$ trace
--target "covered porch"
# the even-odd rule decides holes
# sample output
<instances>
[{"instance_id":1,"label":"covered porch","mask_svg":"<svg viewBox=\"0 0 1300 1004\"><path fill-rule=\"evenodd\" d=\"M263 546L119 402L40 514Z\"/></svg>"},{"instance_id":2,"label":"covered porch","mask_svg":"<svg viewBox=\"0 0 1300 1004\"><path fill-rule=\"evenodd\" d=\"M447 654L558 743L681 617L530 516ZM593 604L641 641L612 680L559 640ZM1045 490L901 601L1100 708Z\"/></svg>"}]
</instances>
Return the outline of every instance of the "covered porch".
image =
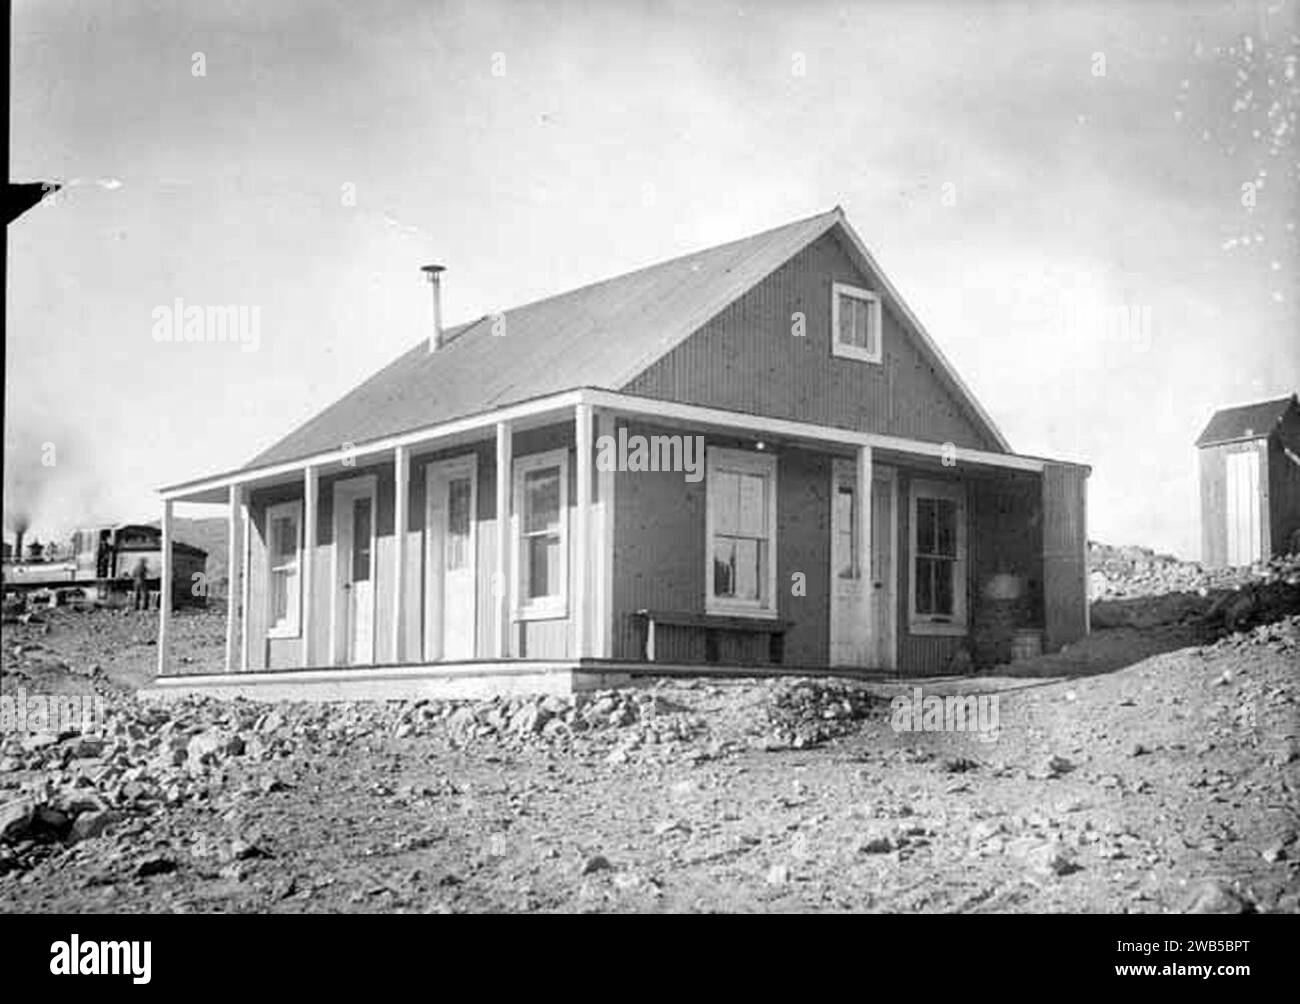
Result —
<instances>
[{"instance_id":1,"label":"covered porch","mask_svg":"<svg viewBox=\"0 0 1300 1004\"><path fill-rule=\"evenodd\" d=\"M225 674L189 676L169 658L173 608L165 596L159 620L157 697L197 691L250 696L467 696L511 690L567 692L672 672L860 672L927 675L949 668L958 649L973 650L993 600L1016 599L1015 613L1049 650L1086 632L1083 467L592 389L580 389L270 467L239 471L163 490L163 554L168 562L176 503L223 504L229 521ZM611 465L601 446L630 435L696 438L707 445L709 474ZM712 497L708 485L733 484L762 502L749 517Z\"/></svg>"}]
</instances>

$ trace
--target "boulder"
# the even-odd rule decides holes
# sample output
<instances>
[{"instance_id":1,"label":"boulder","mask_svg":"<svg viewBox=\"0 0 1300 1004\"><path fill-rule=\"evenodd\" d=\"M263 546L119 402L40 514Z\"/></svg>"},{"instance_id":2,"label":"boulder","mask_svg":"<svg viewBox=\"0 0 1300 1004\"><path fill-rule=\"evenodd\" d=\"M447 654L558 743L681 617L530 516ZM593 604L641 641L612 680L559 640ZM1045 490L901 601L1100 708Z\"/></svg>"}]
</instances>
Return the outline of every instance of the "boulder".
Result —
<instances>
[{"instance_id":1,"label":"boulder","mask_svg":"<svg viewBox=\"0 0 1300 1004\"><path fill-rule=\"evenodd\" d=\"M85 812L77 816L72 825L70 836L70 842L78 842L100 836L112 826L126 818L125 814L119 811L111 809Z\"/></svg>"},{"instance_id":2,"label":"boulder","mask_svg":"<svg viewBox=\"0 0 1300 1004\"><path fill-rule=\"evenodd\" d=\"M0 840L15 841L25 836L34 821L36 808L34 800L29 797L23 797L0 805Z\"/></svg>"},{"instance_id":3,"label":"boulder","mask_svg":"<svg viewBox=\"0 0 1300 1004\"><path fill-rule=\"evenodd\" d=\"M1226 883L1216 880L1210 880L1200 884L1193 889L1184 906L1183 912L1190 914L1239 914L1250 912L1248 904Z\"/></svg>"}]
</instances>

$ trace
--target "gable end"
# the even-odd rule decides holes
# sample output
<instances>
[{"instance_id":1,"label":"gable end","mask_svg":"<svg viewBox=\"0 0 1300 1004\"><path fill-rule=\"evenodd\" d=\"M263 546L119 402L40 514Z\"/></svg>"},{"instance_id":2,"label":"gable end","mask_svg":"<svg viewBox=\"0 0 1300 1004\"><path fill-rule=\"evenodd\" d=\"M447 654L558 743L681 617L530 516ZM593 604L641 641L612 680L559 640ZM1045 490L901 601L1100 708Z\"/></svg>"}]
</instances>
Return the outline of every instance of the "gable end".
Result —
<instances>
[{"instance_id":1,"label":"gable end","mask_svg":"<svg viewBox=\"0 0 1300 1004\"><path fill-rule=\"evenodd\" d=\"M944 362L932 355L883 278L856 260L851 239L836 226L818 238L619 389L633 394L862 431L1003 452L1006 445L957 389ZM879 297L879 362L836 353L834 346L834 292L837 285L867 290Z\"/></svg>"}]
</instances>

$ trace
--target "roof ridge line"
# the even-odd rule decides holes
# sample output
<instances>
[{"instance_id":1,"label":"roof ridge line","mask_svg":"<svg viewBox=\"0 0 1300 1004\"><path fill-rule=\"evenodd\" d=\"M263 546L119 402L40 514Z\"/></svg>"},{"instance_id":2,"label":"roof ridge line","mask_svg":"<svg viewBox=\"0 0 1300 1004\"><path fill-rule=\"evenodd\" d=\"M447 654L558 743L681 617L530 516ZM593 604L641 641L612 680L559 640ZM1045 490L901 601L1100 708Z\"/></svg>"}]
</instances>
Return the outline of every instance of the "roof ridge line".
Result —
<instances>
[{"instance_id":1,"label":"roof ridge line","mask_svg":"<svg viewBox=\"0 0 1300 1004\"><path fill-rule=\"evenodd\" d=\"M757 239L784 229L797 227L823 216L845 218L842 208L838 204L832 209L819 212L718 243L698 248L694 250L657 260L645 265L520 303L498 311L490 311L479 316L452 326L458 332L497 314L506 314L593 289L605 284L633 277L641 273L672 264L695 256L718 251L730 246Z\"/></svg>"}]
</instances>

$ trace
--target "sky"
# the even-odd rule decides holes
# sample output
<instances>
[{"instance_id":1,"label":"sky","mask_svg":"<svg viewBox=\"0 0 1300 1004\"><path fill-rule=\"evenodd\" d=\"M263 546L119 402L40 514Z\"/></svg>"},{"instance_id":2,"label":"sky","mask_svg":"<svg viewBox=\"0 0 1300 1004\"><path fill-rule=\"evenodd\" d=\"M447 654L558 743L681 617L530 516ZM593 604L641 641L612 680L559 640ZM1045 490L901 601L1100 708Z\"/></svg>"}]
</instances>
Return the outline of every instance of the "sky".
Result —
<instances>
[{"instance_id":1,"label":"sky","mask_svg":"<svg viewBox=\"0 0 1300 1004\"><path fill-rule=\"evenodd\" d=\"M1300 390L1300 299L1295 124L1300 3L1021 3L954 0L945 3L369 2L14 2L10 177L65 186L8 228L5 438L5 530L22 509L42 539L98 522L158 518L158 487L240 466L428 334L428 293L418 266L442 263L444 319L455 323L839 206L1017 452L1090 463L1089 538L1199 556L1196 436L1216 408ZM156 309L182 303L258 308L258 350L235 344L155 341Z\"/></svg>"}]
</instances>

